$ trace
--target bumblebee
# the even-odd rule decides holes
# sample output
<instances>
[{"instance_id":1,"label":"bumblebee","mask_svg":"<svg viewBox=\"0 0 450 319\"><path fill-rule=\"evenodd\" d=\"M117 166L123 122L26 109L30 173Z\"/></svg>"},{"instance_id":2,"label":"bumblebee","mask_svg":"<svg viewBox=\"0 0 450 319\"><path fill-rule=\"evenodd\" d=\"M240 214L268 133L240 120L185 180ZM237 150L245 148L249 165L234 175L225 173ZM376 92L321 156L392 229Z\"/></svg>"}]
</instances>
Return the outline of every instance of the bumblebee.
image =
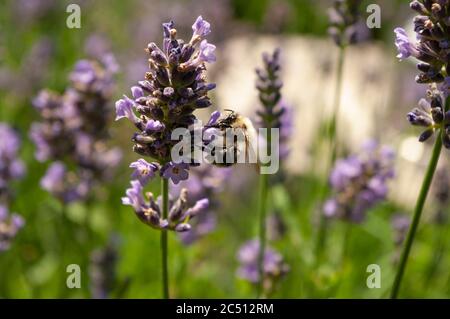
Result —
<instances>
[{"instance_id":1,"label":"bumblebee","mask_svg":"<svg viewBox=\"0 0 450 319\"><path fill-rule=\"evenodd\" d=\"M257 163L256 157L257 135L256 131L250 119L232 110L226 109L227 114L224 118L220 119L214 124L208 126L208 128L214 128L218 130L219 134L216 134L214 140L208 144L205 148L208 154L206 159L215 166L228 167L238 163Z\"/></svg>"}]
</instances>

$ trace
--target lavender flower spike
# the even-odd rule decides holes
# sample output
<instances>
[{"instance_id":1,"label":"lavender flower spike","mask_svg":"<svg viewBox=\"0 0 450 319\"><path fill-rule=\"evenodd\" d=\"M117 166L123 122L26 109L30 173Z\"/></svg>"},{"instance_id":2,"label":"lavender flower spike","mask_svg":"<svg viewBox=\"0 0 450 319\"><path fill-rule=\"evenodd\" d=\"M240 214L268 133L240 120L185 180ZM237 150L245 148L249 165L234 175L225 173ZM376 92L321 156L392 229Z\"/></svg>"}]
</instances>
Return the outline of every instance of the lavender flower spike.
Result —
<instances>
[{"instance_id":1,"label":"lavender flower spike","mask_svg":"<svg viewBox=\"0 0 450 319\"><path fill-rule=\"evenodd\" d=\"M30 136L36 145L35 157L40 161L53 161L41 182L41 186L62 201L67 202L86 199L95 183L108 180L121 158L121 151L117 148L109 149L106 144L109 135L108 128L111 112L110 100L112 96L115 83L114 76L118 69L114 57L110 54L105 54L100 61L88 60L82 60L78 61L69 76L70 83L62 94L55 93L48 90L42 90L32 102L36 110L42 116L40 121L32 124ZM74 168L70 171L66 170L66 165Z\"/></svg>"},{"instance_id":2,"label":"lavender flower spike","mask_svg":"<svg viewBox=\"0 0 450 319\"><path fill-rule=\"evenodd\" d=\"M192 113L197 109L207 107L211 105L207 92L214 89L215 85L206 82L205 72L207 63L215 62L215 46L209 43L203 38L210 33L210 24L199 16L193 26L193 36L191 42L185 42L176 38L177 33L173 22L163 23L163 49L161 49L153 42L149 43L146 50L149 56L149 70L146 74L144 80L131 88L132 98L126 97L116 102L116 119L127 118L133 123L137 130L133 137L134 151L141 155L153 158L156 162L161 164L160 175L177 183L188 178L188 171L189 165L171 163L171 149L179 141L171 139L171 132L178 128L188 128L195 122L196 116Z\"/></svg>"}]
</instances>

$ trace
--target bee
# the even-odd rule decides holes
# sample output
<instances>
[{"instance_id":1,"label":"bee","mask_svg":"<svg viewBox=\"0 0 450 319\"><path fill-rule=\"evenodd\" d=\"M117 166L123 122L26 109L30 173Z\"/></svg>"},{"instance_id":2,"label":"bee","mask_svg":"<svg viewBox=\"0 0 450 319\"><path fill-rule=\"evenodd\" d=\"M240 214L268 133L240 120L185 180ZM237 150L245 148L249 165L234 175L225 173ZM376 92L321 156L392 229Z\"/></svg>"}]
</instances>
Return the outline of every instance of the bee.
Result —
<instances>
[{"instance_id":1,"label":"bee","mask_svg":"<svg viewBox=\"0 0 450 319\"><path fill-rule=\"evenodd\" d=\"M208 154L207 157L208 161L217 166L228 167L238 163L256 163L257 161L256 155L257 139L257 133L250 119L232 110L226 109L224 110L229 113L224 117L220 119L214 124L208 126L208 128L214 128L218 130L219 134L216 134L214 139L205 148Z\"/></svg>"}]
</instances>

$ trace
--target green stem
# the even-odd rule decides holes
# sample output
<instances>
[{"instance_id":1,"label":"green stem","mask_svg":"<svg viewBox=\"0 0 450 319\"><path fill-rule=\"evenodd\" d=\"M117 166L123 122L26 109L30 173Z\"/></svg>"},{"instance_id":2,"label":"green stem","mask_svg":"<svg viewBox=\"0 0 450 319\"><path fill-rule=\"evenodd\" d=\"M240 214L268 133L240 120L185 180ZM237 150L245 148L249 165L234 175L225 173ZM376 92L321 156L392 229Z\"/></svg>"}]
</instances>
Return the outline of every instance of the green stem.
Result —
<instances>
[{"instance_id":1,"label":"green stem","mask_svg":"<svg viewBox=\"0 0 450 319\"><path fill-rule=\"evenodd\" d=\"M440 130L436 137L436 139L430 161L424 178L416 204L413 218L405 243L400 260L397 272L391 293L391 299L396 299L400 288L403 276L406 266L414 238L417 230L421 215L425 202L437 165L441 151L442 145L442 130Z\"/></svg>"},{"instance_id":2,"label":"green stem","mask_svg":"<svg viewBox=\"0 0 450 319\"><path fill-rule=\"evenodd\" d=\"M333 105L333 112L330 124L328 130L328 141L331 154L329 160L326 170L328 176L338 155L338 149L337 120L339 116L340 104L342 89L344 64L345 58L345 46L341 46L339 49L337 66L336 77L336 84ZM327 220L321 211L319 222L319 228L317 234L316 247L315 251L316 255L316 260L320 261L326 241L327 231ZM325 184L321 193L320 202L322 205L328 194L328 189L327 184ZM323 207L319 207L320 211Z\"/></svg>"},{"instance_id":3,"label":"green stem","mask_svg":"<svg viewBox=\"0 0 450 319\"><path fill-rule=\"evenodd\" d=\"M261 298L263 291L264 265L265 246L266 238L266 215L267 207L268 185L268 174L261 174L260 183L260 193L259 216L259 239L260 247L258 259L258 270L260 279L258 283L257 292L257 298Z\"/></svg>"},{"instance_id":4,"label":"green stem","mask_svg":"<svg viewBox=\"0 0 450 319\"><path fill-rule=\"evenodd\" d=\"M269 174L260 174L260 183L259 206L259 250L258 263L259 281L257 287L257 298L261 298L263 294L264 286L264 260L266 241L266 219L269 188ZM271 130L269 127L267 130L267 138L266 136L268 154L270 153L271 143Z\"/></svg>"},{"instance_id":5,"label":"green stem","mask_svg":"<svg viewBox=\"0 0 450 319\"><path fill-rule=\"evenodd\" d=\"M329 133L329 140L331 148L331 153L330 162L329 168L331 168L337 157L338 153L338 132L337 128L340 109L343 79L343 72L345 57L345 47L341 46L339 49L337 68L335 92L333 106L333 113Z\"/></svg>"},{"instance_id":6,"label":"green stem","mask_svg":"<svg viewBox=\"0 0 450 319\"><path fill-rule=\"evenodd\" d=\"M167 230L161 230L161 242L162 264L162 290L164 299L169 299L169 294L168 273L168 264L167 260L168 254ZM166 220L168 216L169 194L169 183L168 179L162 178L161 186L162 198L162 218Z\"/></svg>"}]
</instances>

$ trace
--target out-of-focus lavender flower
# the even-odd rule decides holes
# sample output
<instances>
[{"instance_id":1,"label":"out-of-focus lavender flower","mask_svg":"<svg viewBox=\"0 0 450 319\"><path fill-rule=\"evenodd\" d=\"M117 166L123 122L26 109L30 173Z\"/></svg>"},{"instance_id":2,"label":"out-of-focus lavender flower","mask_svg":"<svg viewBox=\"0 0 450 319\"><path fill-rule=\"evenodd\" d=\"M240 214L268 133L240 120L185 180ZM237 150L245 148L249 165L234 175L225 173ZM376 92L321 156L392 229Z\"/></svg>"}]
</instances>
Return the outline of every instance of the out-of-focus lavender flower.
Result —
<instances>
[{"instance_id":1,"label":"out-of-focus lavender flower","mask_svg":"<svg viewBox=\"0 0 450 319\"><path fill-rule=\"evenodd\" d=\"M60 199L66 202L85 199L90 193L91 188L95 181L108 179L121 159L121 152L118 148L109 149L106 144L108 137L108 124L110 112L110 100L114 85L114 75L118 70L113 56L106 54L102 58L102 62L87 60L80 60L75 66L69 76L71 84L62 95L46 90L41 91L33 101L34 108L40 113L42 120L31 125L30 136L36 146L35 157L40 161L55 161L41 182L42 187ZM75 169L71 172L67 172L63 162L71 162Z\"/></svg>"},{"instance_id":2,"label":"out-of-focus lavender flower","mask_svg":"<svg viewBox=\"0 0 450 319\"><path fill-rule=\"evenodd\" d=\"M180 239L184 244L189 245L204 236L210 233L215 229L217 221L216 212L215 210L220 206L220 204L216 197L217 195L223 188L231 174L231 170L228 168L223 168L219 169L212 165L203 165L191 168L189 179L182 181L178 184L171 187L171 193L174 197L184 188L189 190L189 204L194 205L196 201L205 198L209 199L209 207L198 213L195 219L191 222L192 227L191 230L179 234Z\"/></svg>"},{"instance_id":3,"label":"out-of-focus lavender flower","mask_svg":"<svg viewBox=\"0 0 450 319\"><path fill-rule=\"evenodd\" d=\"M24 226L25 222L23 218L19 215L14 213L9 215L8 208L0 204L0 252L7 250L10 246L13 239L16 235L19 230Z\"/></svg>"},{"instance_id":4,"label":"out-of-focus lavender flower","mask_svg":"<svg viewBox=\"0 0 450 319\"><path fill-rule=\"evenodd\" d=\"M108 55L111 50L111 45L107 37L102 34L96 33L92 33L87 39L84 44L84 50L87 56L100 60L103 56Z\"/></svg>"},{"instance_id":5,"label":"out-of-focus lavender flower","mask_svg":"<svg viewBox=\"0 0 450 319\"><path fill-rule=\"evenodd\" d=\"M127 118L134 124L139 131L135 133L133 139L135 152L141 155L150 157L161 164L160 174L163 178L170 179L176 184L188 178L188 164L171 162L171 148L180 141L171 140L171 132L177 128L188 128L197 120L193 113L196 109L211 106L207 93L216 86L206 83L205 71L207 63L215 61L214 51L215 46L208 43L204 37L210 33L210 24L200 16L192 26L193 34L190 42L185 42L176 38L177 32L173 22L163 23L163 45L161 50L155 43L149 43L146 50L149 55L149 70L146 74L144 80L131 88L132 98L126 97L116 102L116 119Z\"/></svg>"},{"instance_id":6,"label":"out-of-focus lavender flower","mask_svg":"<svg viewBox=\"0 0 450 319\"><path fill-rule=\"evenodd\" d=\"M367 211L380 201L384 200L388 192L387 181L394 176L393 162L394 158L394 154L392 149L386 146L380 146L374 141L369 141L364 144L362 152L337 161L330 175L330 184L334 193L324 204L324 214L328 217L337 217L349 221L358 223L364 221Z\"/></svg>"},{"instance_id":7,"label":"out-of-focus lavender flower","mask_svg":"<svg viewBox=\"0 0 450 319\"><path fill-rule=\"evenodd\" d=\"M267 53L263 53L263 61L264 65L263 68L257 68L256 71L257 76L256 87L259 92L259 98L262 105L262 109L257 111L262 126L266 128L276 128L280 126L280 119L285 110L280 108L278 105L281 98L281 89L283 84L280 78L280 72L281 68L280 63L280 49L276 49L271 56Z\"/></svg>"},{"instance_id":8,"label":"out-of-focus lavender flower","mask_svg":"<svg viewBox=\"0 0 450 319\"><path fill-rule=\"evenodd\" d=\"M19 179L24 175L25 169L23 162L18 157L18 153L21 142L16 132L5 123L0 123L0 199L4 197L9 197L9 184L13 181Z\"/></svg>"},{"instance_id":9,"label":"out-of-focus lavender flower","mask_svg":"<svg viewBox=\"0 0 450 319\"><path fill-rule=\"evenodd\" d=\"M93 299L103 299L108 298L108 296L114 287L116 280L116 266L118 258L117 244L114 236L107 245L106 247L94 250L91 254L90 259L89 273L90 281L90 288Z\"/></svg>"},{"instance_id":10,"label":"out-of-focus lavender flower","mask_svg":"<svg viewBox=\"0 0 450 319\"><path fill-rule=\"evenodd\" d=\"M8 125L4 123L0 123L0 252L9 249L12 240L16 235L19 229L23 227L24 221L20 214L8 214L8 205L12 197L12 191L10 188L12 182L23 177L25 170L24 163L17 157L21 142L19 137L15 131Z\"/></svg>"},{"instance_id":11,"label":"out-of-focus lavender flower","mask_svg":"<svg viewBox=\"0 0 450 319\"><path fill-rule=\"evenodd\" d=\"M175 200L169 200L169 212L167 220L162 218L160 204L161 198L155 200L152 193L146 193L144 198L143 191L143 187L139 181L131 181L131 188L127 189L126 196L122 198L122 204L132 206L138 218L144 223L156 229L166 229L178 232L185 232L191 230L191 225L188 223L190 219L195 217L203 211L208 208L209 200L205 198L198 200L191 207L188 203L188 193L187 189L182 189L177 199Z\"/></svg>"},{"instance_id":12,"label":"out-of-focus lavender flower","mask_svg":"<svg viewBox=\"0 0 450 319\"><path fill-rule=\"evenodd\" d=\"M368 29L365 23L362 22L361 17L360 6L363 0L334 0L333 5L328 11L330 24L328 31L329 34L338 46L344 46L360 42L368 37Z\"/></svg>"},{"instance_id":13,"label":"out-of-focus lavender flower","mask_svg":"<svg viewBox=\"0 0 450 319\"><path fill-rule=\"evenodd\" d=\"M401 214L397 214L392 217L391 222L392 227L394 231L394 243L397 247L401 246L403 242L406 237L411 221L410 217Z\"/></svg>"},{"instance_id":14,"label":"out-of-focus lavender flower","mask_svg":"<svg viewBox=\"0 0 450 319\"><path fill-rule=\"evenodd\" d=\"M255 239L247 242L242 245L238 252L237 258L239 262L239 267L237 271L238 276L256 285L260 280L258 268L259 246L260 245L259 241ZM289 266L284 261L282 256L277 252L268 246L265 250L263 265L264 274L263 283L264 289L266 293L272 290L277 281L286 275L289 271Z\"/></svg>"},{"instance_id":15,"label":"out-of-focus lavender flower","mask_svg":"<svg viewBox=\"0 0 450 319\"><path fill-rule=\"evenodd\" d=\"M26 23L31 23L42 17L46 15L57 7L57 2L50 0L19 0L14 2L14 11L17 17L22 21Z\"/></svg>"},{"instance_id":16,"label":"out-of-focus lavender flower","mask_svg":"<svg viewBox=\"0 0 450 319\"><path fill-rule=\"evenodd\" d=\"M88 195L91 186L89 183L89 179L82 179L73 172L67 171L66 166L61 162L53 162L49 167L43 178L41 180L41 187L45 190L52 194L63 202L68 203L79 200Z\"/></svg>"},{"instance_id":17,"label":"out-of-focus lavender flower","mask_svg":"<svg viewBox=\"0 0 450 319\"><path fill-rule=\"evenodd\" d=\"M263 128L271 129L275 128L279 129L279 155L281 159L285 159L288 155L290 151L288 144L293 130L293 110L292 106L288 105L281 95L281 89L283 84L280 78L281 65L280 64L280 49L276 49L271 56L264 52L263 57L264 67L256 69L257 78L256 87L259 92L259 99L263 107L256 112L259 118L259 125Z\"/></svg>"}]
</instances>

